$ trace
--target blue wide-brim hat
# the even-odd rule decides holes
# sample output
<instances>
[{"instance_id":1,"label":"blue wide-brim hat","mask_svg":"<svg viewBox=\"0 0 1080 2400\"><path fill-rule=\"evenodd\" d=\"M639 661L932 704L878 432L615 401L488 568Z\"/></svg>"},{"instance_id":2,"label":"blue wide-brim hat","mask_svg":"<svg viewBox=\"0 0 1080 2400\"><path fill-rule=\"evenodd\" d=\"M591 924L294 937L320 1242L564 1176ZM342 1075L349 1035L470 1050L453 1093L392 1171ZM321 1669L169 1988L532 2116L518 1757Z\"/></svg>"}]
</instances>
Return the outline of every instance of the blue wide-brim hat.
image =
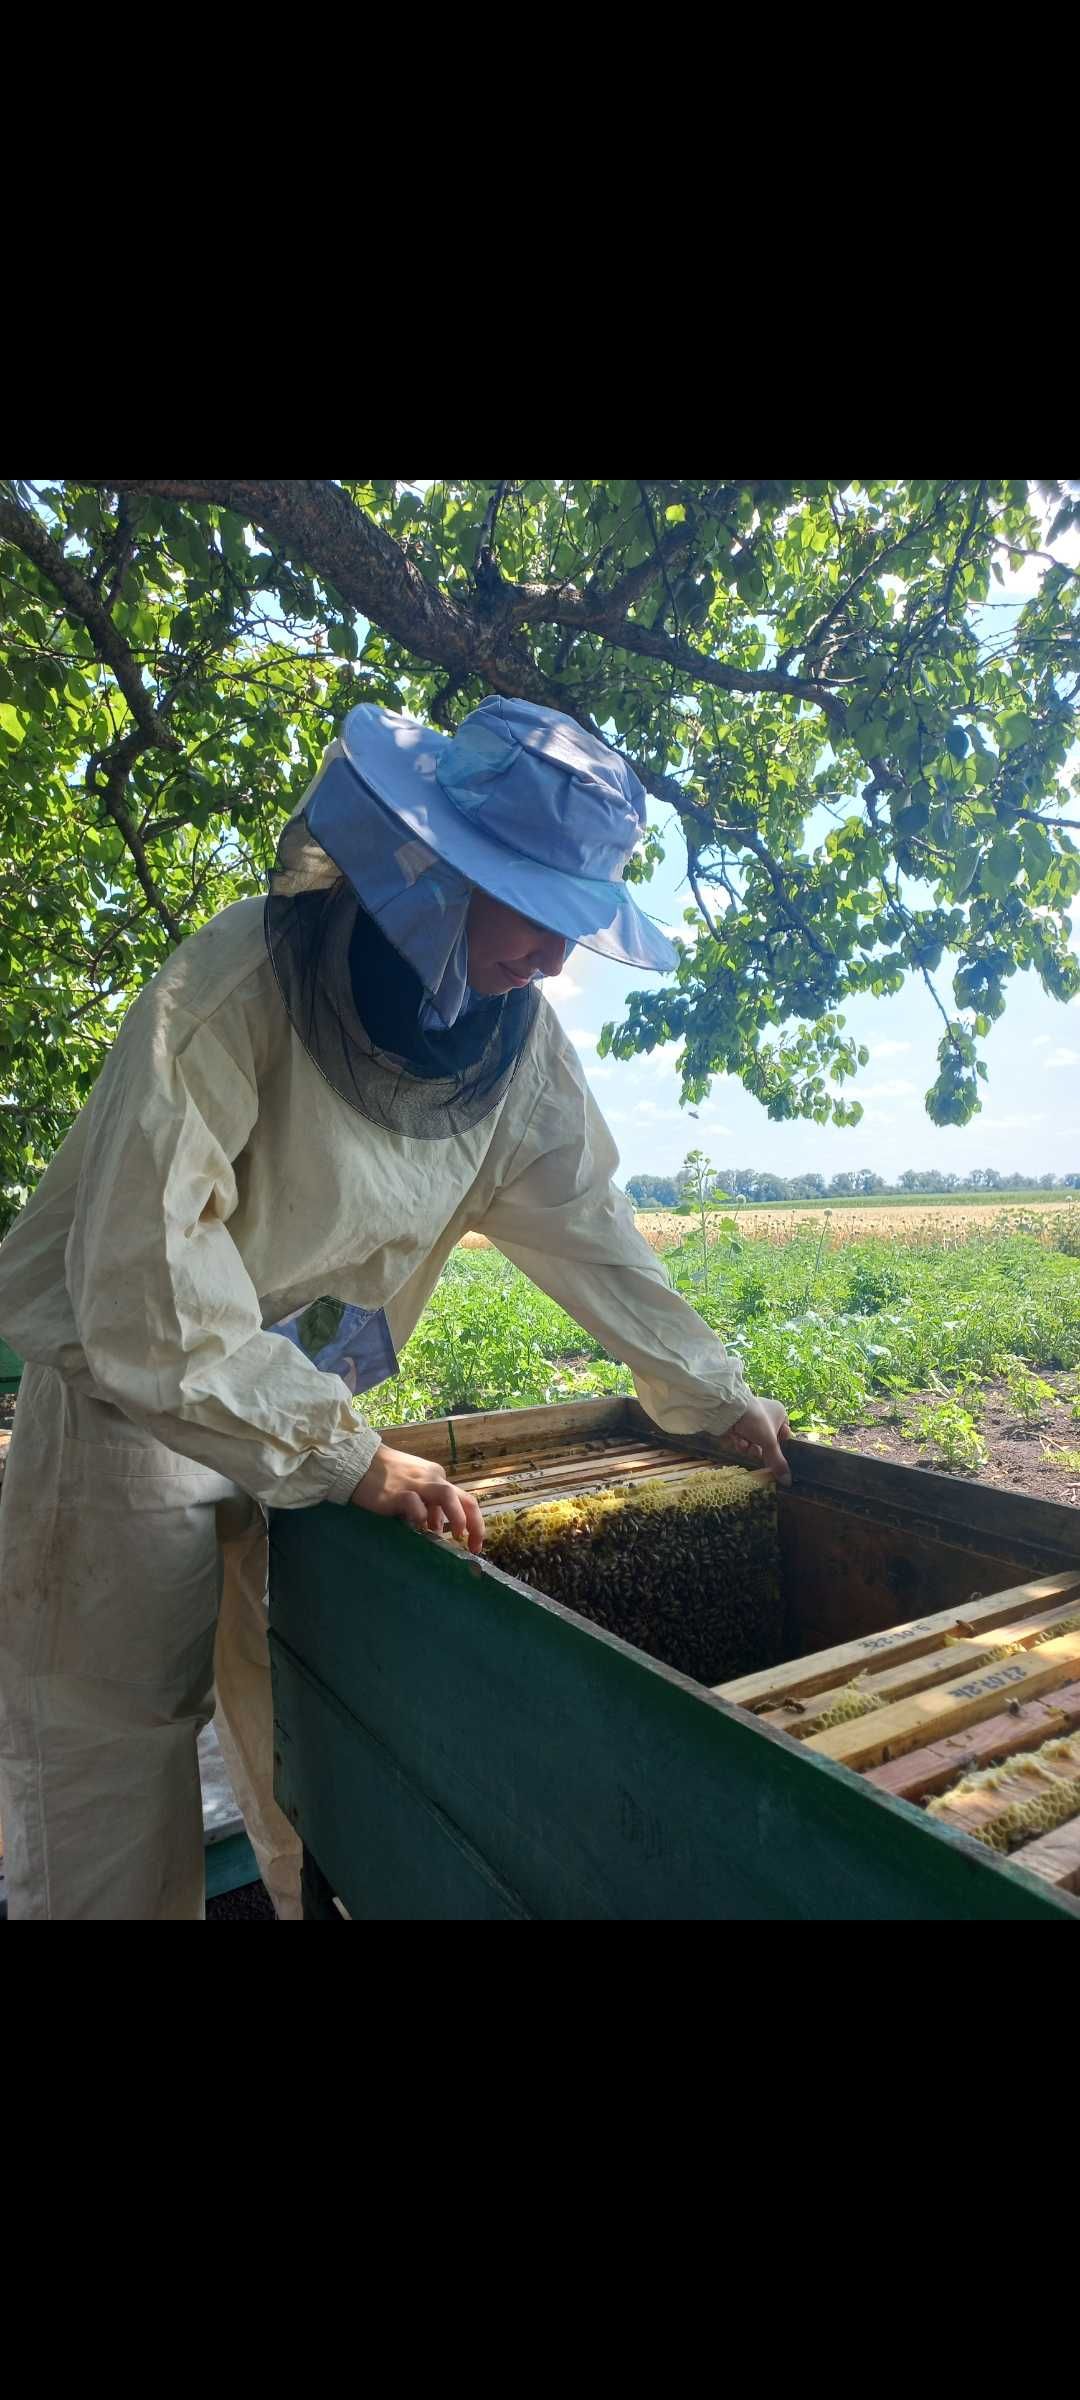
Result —
<instances>
[{"instance_id":1,"label":"blue wide-brim hat","mask_svg":"<svg viewBox=\"0 0 1080 2400\"><path fill-rule=\"evenodd\" d=\"M351 710L340 732L341 751L355 775L421 844L478 887L558 935L639 968L661 970L674 966L677 954L663 931L635 905L621 871L646 830L646 792L624 759L564 714L526 701L491 696L448 737L409 717L366 703ZM325 844L346 872L339 786L317 786L305 813L315 841L332 832Z\"/></svg>"}]
</instances>

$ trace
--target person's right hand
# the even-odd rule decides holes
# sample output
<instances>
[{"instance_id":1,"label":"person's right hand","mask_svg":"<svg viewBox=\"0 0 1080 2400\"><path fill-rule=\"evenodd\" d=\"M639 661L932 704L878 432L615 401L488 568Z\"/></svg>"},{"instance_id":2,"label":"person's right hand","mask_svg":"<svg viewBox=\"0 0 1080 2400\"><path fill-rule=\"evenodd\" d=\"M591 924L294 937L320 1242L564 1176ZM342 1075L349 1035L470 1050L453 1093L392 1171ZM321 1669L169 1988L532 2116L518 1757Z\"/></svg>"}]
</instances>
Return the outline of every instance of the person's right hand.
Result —
<instances>
[{"instance_id":1,"label":"person's right hand","mask_svg":"<svg viewBox=\"0 0 1080 2400\"><path fill-rule=\"evenodd\" d=\"M485 1529L480 1505L472 1494L453 1485L436 1464L382 1444L351 1496L351 1503L379 1515L399 1518L419 1529L439 1533L445 1528L476 1554L482 1549Z\"/></svg>"},{"instance_id":2,"label":"person's right hand","mask_svg":"<svg viewBox=\"0 0 1080 2400\"><path fill-rule=\"evenodd\" d=\"M782 1404L772 1400L755 1399L751 1405L723 1437L754 1463L773 1473L778 1484L788 1486L792 1482L791 1471L780 1447L780 1440L791 1437L791 1428Z\"/></svg>"}]
</instances>

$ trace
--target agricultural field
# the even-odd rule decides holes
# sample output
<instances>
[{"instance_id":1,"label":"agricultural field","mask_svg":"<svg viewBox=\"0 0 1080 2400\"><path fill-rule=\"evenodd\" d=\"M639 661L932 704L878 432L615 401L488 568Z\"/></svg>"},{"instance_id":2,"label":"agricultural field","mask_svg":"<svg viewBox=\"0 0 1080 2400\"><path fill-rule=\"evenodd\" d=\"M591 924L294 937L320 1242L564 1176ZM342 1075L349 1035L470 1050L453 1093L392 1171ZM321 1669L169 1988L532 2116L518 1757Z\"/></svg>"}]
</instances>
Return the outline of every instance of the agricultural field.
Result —
<instances>
[{"instance_id":1,"label":"agricultural field","mask_svg":"<svg viewBox=\"0 0 1080 2400\"><path fill-rule=\"evenodd\" d=\"M944 1470L1074 1503L1080 1501L1080 1207L1074 1202L1020 1210L957 1205L875 1212L868 1230L854 1212L763 1210L691 1220L661 1213L664 1263L673 1280L742 1359L751 1388L784 1400L796 1432L920 1466ZM369 1396L368 1413L375 1423L500 1406L526 1405L633 1389L629 1375L489 1246L471 1241L457 1249L402 1360L400 1381Z\"/></svg>"},{"instance_id":2,"label":"agricultural field","mask_svg":"<svg viewBox=\"0 0 1080 2400\"><path fill-rule=\"evenodd\" d=\"M907 1200L837 1199L823 1201L748 1205L737 1209L740 1230L745 1236L782 1246L800 1235L807 1224L828 1223L827 1244L835 1249L867 1235L917 1243L929 1248L952 1247L974 1235L983 1236L988 1225L1017 1225L1078 1212L1074 1195L1051 1198L1039 1193L1030 1198L987 1194L953 1201L928 1195ZM688 1219L672 1210L640 1211L635 1221L654 1249L663 1252L676 1247L685 1234ZM731 1206L715 1214L733 1214Z\"/></svg>"}]
</instances>

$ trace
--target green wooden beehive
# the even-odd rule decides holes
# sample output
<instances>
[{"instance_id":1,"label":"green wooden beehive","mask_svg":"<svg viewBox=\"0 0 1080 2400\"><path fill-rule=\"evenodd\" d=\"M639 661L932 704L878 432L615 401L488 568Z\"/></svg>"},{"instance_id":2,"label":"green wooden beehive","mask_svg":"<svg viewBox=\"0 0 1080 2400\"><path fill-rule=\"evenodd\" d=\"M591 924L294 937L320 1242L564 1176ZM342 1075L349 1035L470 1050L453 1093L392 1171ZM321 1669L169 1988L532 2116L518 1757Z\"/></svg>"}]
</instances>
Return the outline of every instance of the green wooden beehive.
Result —
<instances>
[{"instance_id":1,"label":"green wooden beehive","mask_svg":"<svg viewBox=\"0 0 1080 2400\"><path fill-rule=\"evenodd\" d=\"M897 1793L889 1779L926 1772L922 1752L882 1745L895 1706L811 1735L816 1697L853 1672L887 1676L898 1659L913 1676L906 1743L923 1740L922 1709L941 1710L941 1684L923 1682L943 1640L1074 1606L1080 1581L1078 1512L800 1443L788 1446L794 1482L742 1525L739 1591L754 1589L754 1624L731 1627L759 1658L776 1637L768 1569L768 1508L775 1507L783 1616L779 1659L709 1690L706 1642L720 1633L715 1593L687 1638L703 1643L698 1673L675 1672L680 1586L671 1564L690 1527L680 1507L643 1505L649 1485L676 1491L716 1475L716 1450L702 1439L664 1440L633 1401L603 1401L388 1430L476 1492L506 1564L346 1507L275 1512L271 1522L271 1641L275 1694L277 1799L305 1845L305 1914L380 1920L835 1918L1080 1920L1075 1857L1036 1874ZM1007 1657L974 1702L965 1666L963 1742L992 1733L1003 1678L1031 1675L1030 1661ZM538 1546L524 1522L540 1502L556 1504ZM579 1572L574 1595L551 1595L561 1566L560 1519L566 1568ZM717 1585L726 1573L714 1521L693 1530L713 1546ZM869 1751L858 1772L832 1752L855 1738ZM605 1584L595 1563L610 1532L617 1555ZM796 1696L809 1694L811 1717L796 1717ZM741 1467L726 1489L754 1488ZM1054 1667L1054 1702L1069 1698Z\"/></svg>"}]
</instances>

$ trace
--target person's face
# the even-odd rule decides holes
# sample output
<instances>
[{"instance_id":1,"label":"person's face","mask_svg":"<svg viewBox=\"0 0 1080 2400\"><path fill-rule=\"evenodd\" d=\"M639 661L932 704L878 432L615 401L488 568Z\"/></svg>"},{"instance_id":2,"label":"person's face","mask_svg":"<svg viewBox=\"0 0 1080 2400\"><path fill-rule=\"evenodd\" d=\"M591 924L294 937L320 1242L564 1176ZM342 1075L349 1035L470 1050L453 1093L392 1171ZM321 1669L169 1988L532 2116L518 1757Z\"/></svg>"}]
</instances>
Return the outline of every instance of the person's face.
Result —
<instances>
[{"instance_id":1,"label":"person's face","mask_svg":"<svg viewBox=\"0 0 1080 2400\"><path fill-rule=\"evenodd\" d=\"M469 986L482 997L501 994L525 984L538 975L555 977L563 966L568 945L565 938L551 932L474 887L467 922Z\"/></svg>"}]
</instances>

